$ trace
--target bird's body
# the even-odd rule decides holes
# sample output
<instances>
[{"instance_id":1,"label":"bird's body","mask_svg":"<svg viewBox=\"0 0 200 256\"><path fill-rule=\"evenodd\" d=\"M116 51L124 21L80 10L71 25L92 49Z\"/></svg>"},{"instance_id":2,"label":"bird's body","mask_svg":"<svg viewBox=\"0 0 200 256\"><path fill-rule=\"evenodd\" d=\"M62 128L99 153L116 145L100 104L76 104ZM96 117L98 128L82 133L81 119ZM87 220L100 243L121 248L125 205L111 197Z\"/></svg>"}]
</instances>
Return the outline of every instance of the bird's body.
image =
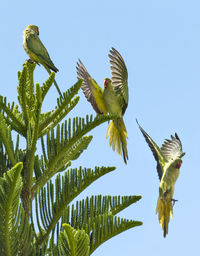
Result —
<instances>
[{"instance_id":1,"label":"bird's body","mask_svg":"<svg viewBox=\"0 0 200 256\"><path fill-rule=\"evenodd\" d=\"M115 93L112 83L110 79L106 78L106 81L108 81L107 86L104 86L103 97L107 111L112 115L120 116L121 118L122 114L122 109L119 100L119 98Z\"/></svg>"},{"instance_id":2,"label":"bird's body","mask_svg":"<svg viewBox=\"0 0 200 256\"><path fill-rule=\"evenodd\" d=\"M101 89L93 78L89 74L81 61L77 65L77 69L78 79L83 79L82 89L87 99L92 105L97 114L109 114L117 117L111 121L109 125L106 137L110 137L109 143L115 151L115 148L121 156L123 153L124 162L127 163L128 156L127 147L127 133L123 119L123 116L126 110L128 103L128 73L124 61L119 52L112 48L109 55L110 59L112 74L112 78L110 79L108 78L104 79L104 90Z\"/></svg>"},{"instance_id":3,"label":"bird's body","mask_svg":"<svg viewBox=\"0 0 200 256\"><path fill-rule=\"evenodd\" d=\"M30 59L38 64L42 64L50 75L51 71L49 70L54 70L52 71L57 72L59 71L55 66L52 61L45 47L41 41L39 37L39 29L37 26L33 25L28 25L24 31L23 34L23 45L24 49L28 55ZM54 81L56 88L61 96L63 96L62 95L56 81Z\"/></svg>"},{"instance_id":4,"label":"bird's body","mask_svg":"<svg viewBox=\"0 0 200 256\"><path fill-rule=\"evenodd\" d=\"M104 81L104 87L103 96L106 108L109 114L117 116L117 118L111 121L108 128L106 136L107 138L110 136L109 144L111 145L114 151L116 147L117 152L121 155L121 149L124 159L125 164L127 158L128 160L127 143L126 139L128 138L126 128L123 119L123 110L121 102L121 96L116 94L115 89L110 79L106 78Z\"/></svg>"},{"instance_id":5,"label":"bird's body","mask_svg":"<svg viewBox=\"0 0 200 256\"><path fill-rule=\"evenodd\" d=\"M161 194L162 196L162 192L169 191L168 193L171 198L173 198L174 190L174 185L176 182L179 176L180 170L175 168L168 163L167 163L165 167L164 168L162 177L160 183L160 187L162 191Z\"/></svg>"},{"instance_id":6,"label":"bird's body","mask_svg":"<svg viewBox=\"0 0 200 256\"><path fill-rule=\"evenodd\" d=\"M175 132L175 136L171 136L171 140L166 139L160 149L148 134L144 131L142 127L138 124L140 129L152 152L157 162L157 170L160 181L159 190L159 195L157 203L156 213L158 213L158 217L161 227L163 231L164 238L168 232L168 227L169 219L173 217L173 207L172 203L176 200L173 199L174 191L175 184L177 180L179 175L182 162L181 158L186 154L182 152L182 145L180 140L177 134Z\"/></svg>"}]
</instances>

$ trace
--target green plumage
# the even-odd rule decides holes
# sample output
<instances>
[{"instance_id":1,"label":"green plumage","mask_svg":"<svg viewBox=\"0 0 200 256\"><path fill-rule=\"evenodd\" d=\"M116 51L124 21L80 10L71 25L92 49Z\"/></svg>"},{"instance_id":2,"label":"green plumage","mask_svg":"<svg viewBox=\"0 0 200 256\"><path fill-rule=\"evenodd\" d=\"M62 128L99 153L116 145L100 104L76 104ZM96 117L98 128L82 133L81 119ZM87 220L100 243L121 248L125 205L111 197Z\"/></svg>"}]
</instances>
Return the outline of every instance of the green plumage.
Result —
<instances>
[{"instance_id":1,"label":"green plumage","mask_svg":"<svg viewBox=\"0 0 200 256\"><path fill-rule=\"evenodd\" d=\"M33 25L28 25L24 31L23 34L23 46L30 59L38 64L42 64L50 75L51 71L49 70L54 70L52 71L57 72L59 71L55 66L50 58L50 57L45 47L41 41L39 37L39 29L37 26ZM59 94L62 96L61 92L55 80L54 79L54 83Z\"/></svg>"},{"instance_id":2,"label":"green plumage","mask_svg":"<svg viewBox=\"0 0 200 256\"><path fill-rule=\"evenodd\" d=\"M126 66L124 61L118 51L112 48L109 55L111 67L112 79L107 79L109 78L104 79L104 92L102 89L90 75L83 64L80 60L77 64L77 71L78 79L83 79L82 87L81 87L86 98L92 105L97 114L106 114L108 113L117 117L114 120L110 122L107 133L106 137L110 136L110 140L109 145L121 155L123 154L124 162L127 163L128 156L127 145L127 132L123 120L123 116L125 112L128 105L128 74Z\"/></svg>"},{"instance_id":3,"label":"green plumage","mask_svg":"<svg viewBox=\"0 0 200 256\"><path fill-rule=\"evenodd\" d=\"M164 238L168 232L169 215L173 216L173 211L172 202L176 200L173 199L174 191L174 187L179 174L182 162L181 158L186 154L182 150L182 145L180 140L177 134L175 132L175 136L171 136L171 140L166 139L160 149L156 144L151 138L137 122L142 133L152 152L157 163L157 170L160 181L159 190L159 197L158 199L156 213L158 213L159 222L164 232Z\"/></svg>"}]
</instances>

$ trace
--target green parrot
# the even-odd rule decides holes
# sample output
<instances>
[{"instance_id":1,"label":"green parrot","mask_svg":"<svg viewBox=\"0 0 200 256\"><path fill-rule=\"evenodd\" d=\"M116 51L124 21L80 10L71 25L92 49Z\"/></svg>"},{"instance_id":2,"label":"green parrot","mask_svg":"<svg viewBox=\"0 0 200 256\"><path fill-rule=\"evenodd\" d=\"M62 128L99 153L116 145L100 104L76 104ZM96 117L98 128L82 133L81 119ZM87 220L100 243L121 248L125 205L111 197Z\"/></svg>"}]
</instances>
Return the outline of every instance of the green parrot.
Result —
<instances>
[{"instance_id":1,"label":"green parrot","mask_svg":"<svg viewBox=\"0 0 200 256\"><path fill-rule=\"evenodd\" d=\"M128 105L128 74L126 66L121 54L115 49L113 47L108 55L110 59L112 79L106 78L104 80L104 91L90 75L83 64L80 60L77 64L77 78L83 80L82 87L81 87L86 98L92 105L97 114L106 114L108 113L117 117L110 122L107 132L106 137L107 139L110 135L109 143L114 152L116 148L118 154L123 155L124 162L127 164L128 157L127 144L127 137L128 139L126 128L123 120L123 116L125 112Z\"/></svg>"},{"instance_id":2,"label":"green parrot","mask_svg":"<svg viewBox=\"0 0 200 256\"><path fill-rule=\"evenodd\" d=\"M159 195L157 203L156 213L158 213L158 217L160 225L163 230L164 238L168 233L168 227L169 219L173 217L173 207L172 202L173 204L178 200L173 199L174 189L177 178L178 178L182 162L181 158L186 154L182 150L182 144L176 132L174 137L171 134L171 140L167 139L166 138L160 149L156 144L137 122L142 133L151 150L153 153L154 157L157 162L157 168L158 176L160 180L159 191Z\"/></svg>"},{"instance_id":3,"label":"green parrot","mask_svg":"<svg viewBox=\"0 0 200 256\"><path fill-rule=\"evenodd\" d=\"M24 31L23 34L23 46L26 52L32 61L36 62L39 66L39 63L43 65L49 74L52 72L49 70L54 70L52 71L57 72L59 71L55 66L50 58L50 57L45 47L39 38L39 28L35 25L28 25ZM54 79L54 83L57 90L61 97L62 97L61 91L60 90L55 80Z\"/></svg>"}]
</instances>

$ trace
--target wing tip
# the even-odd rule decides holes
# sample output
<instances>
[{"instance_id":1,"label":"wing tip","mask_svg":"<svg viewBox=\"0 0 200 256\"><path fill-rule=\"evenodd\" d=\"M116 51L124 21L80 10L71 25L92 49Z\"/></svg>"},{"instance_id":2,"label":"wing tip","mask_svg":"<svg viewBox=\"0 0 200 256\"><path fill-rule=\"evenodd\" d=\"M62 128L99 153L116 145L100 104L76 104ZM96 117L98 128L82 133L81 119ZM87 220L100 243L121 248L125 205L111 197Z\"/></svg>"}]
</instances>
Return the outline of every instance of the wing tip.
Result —
<instances>
[{"instance_id":1,"label":"wing tip","mask_svg":"<svg viewBox=\"0 0 200 256\"><path fill-rule=\"evenodd\" d=\"M76 64L76 68L78 71L83 64L81 60L79 58Z\"/></svg>"},{"instance_id":2,"label":"wing tip","mask_svg":"<svg viewBox=\"0 0 200 256\"><path fill-rule=\"evenodd\" d=\"M113 55L116 54L116 53L120 55L120 53L113 47L112 46L109 52Z\"/></svg>"},{"instance_id":3,"label":"wing tip","mask_svg":"<svg viewBox=\"0 0 200 256\"><path fill-rule=\"evenodd\" d=\"M120 53L119 54L119 50L118 52L114 47L112 47L109 52L108 56L110 59L111 62L114 58L115 60L118 59L123 60L123 59Z\"/></svg>"},{"instance_id":4,"label":"wing tip","mask_svg":"<svg viewBox=\"0 0 200 256\"><path fill-rule=\"evenodd\" d=\"M146 135L146 133L139 123L137 118L136 117L136 122L138 125L138 126L144 136L144 132Z\"/></svg>"}]
</instances>

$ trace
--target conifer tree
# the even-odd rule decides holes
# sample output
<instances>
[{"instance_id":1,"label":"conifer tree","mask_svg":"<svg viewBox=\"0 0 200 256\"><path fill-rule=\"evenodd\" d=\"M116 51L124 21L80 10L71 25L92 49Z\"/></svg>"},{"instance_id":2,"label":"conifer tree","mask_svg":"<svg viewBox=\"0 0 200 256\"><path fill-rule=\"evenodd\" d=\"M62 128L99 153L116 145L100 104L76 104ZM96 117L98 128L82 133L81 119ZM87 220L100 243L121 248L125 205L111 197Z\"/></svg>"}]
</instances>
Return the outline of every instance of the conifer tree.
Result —
<instances>
[{"instance_id":1,"label":"conifer tree","mask_svg":"<svg viewBox=\"0 0 200 256\"><path fill-rule=\"evenodd\" d=\"M18 73L19 84L17 88L18 94L18 104L8 102L6 97L0 96L0 228L0 255L56 255L87 256L92 254L98 246L114 236L130 228L141 225L143 222L123 219L115 215L130 205L140 200L141 196L109 196L95 195L76 202L76 197L92 183L99 178L108 173L115 170L115 167L96 167L92 169L84 167L70 168L71 162L76 160L87 148L93 138L87 133L104 122L111 120L113 116L103 115L80 117L67 118L67 114L76 106L79 100L78 92L81 86L81 79L68 90L57 100L57 104L53 110L42 113L42 105L45 98L54 81L55 73L52 72L46 82L41 87L38 83L34 84L34 74L35 64L27 62L23 66L23 70ZM22 137L26 142L25 150L21 148L21 141ZM37 143L41 143L41 155L37 150Z\"/></svg>"}]
</instances>

